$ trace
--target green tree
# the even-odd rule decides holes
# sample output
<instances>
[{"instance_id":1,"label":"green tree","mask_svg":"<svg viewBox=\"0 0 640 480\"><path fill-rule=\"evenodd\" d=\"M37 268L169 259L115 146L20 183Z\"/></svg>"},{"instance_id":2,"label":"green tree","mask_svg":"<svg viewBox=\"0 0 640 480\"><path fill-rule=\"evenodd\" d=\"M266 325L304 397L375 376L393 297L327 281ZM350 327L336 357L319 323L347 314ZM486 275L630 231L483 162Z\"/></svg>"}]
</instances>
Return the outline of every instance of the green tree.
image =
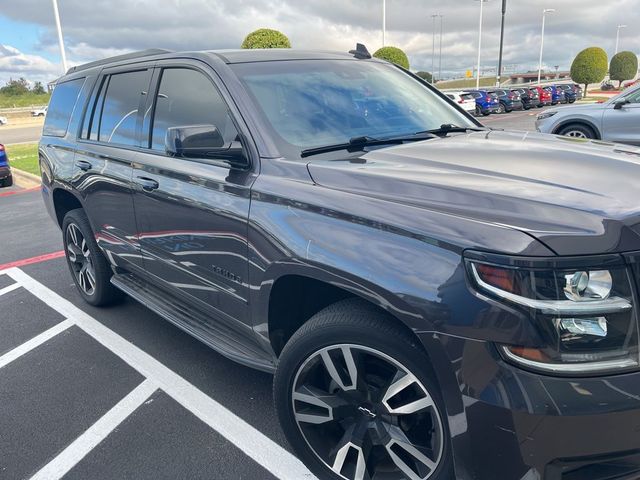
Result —
<instances>
[{"instance_id":1,"label":"green tree","mask_svg":"<svg viewBox=\"0 0 640 480\"><path fill-rule=\"evenodd\" d=\"M638 71L638 58L635 53L628 51L624 51L615 55L611 60L609 71L610 73L610 79L619 81L619 87L621 86L623 81L634 79Z\"/></svg>"},{"instance_id":2,"label":"green tree","mask_svg":"<svg viewBox=\"0 0 640 480\"><path fill-rule=\"evenodd\" d=\"M374 57L385 60L400 66L406 69L409 69L409 61L407 55L400 49L396 47L390 46L379 48L373 55Z\"/></svg>"},{"instance_id":3,"label":"green tree","mask_svg":"<svg viewBox=\"0 0 640 480\"><path fill-rule=\"evenodd\" d=\"M571 68L571 77L576 83L585 85L584 96L587 97L587 89L589 84L602 82L607 74L608 68L608 58L606 52L602 49L598 47L590 47L580 52L573 61Z\"/></svg>"},{"instance_id":4,"label":"green tree","mask_svg":"<svg viewBox=\"0 0 640 480\"><path fill-rule=\"evenodd\" d=\"M432 83L433 80L432 75L431 73L424 71L419 71L415 74L424 80L430 83Z\"/></svg>"},{"instance_id":5,"label":"green tree","mask_svg":"<svg viewBox=\"0 0 640 480\"><path fill-rule=\"evenodd\" d=\"M45 94L46 93L44 88L42 82L38 81L37 80L34 84L33 88L31 90L34 94L41 95Z\"/></svg>"},{"instance_id":6,"label":"green tree","mask_svg":"<svg viewBox=\"0 0 640 480\"><path fill-rule=\"evenodd\" d=\"M240 48L247 49L278 48L292 48L288 37L279 31L265 28L266 29L259 29L248 34L245 38Z\"/></svg>"},{"instance_id":7,"label":"green tree","mask_svg":"<svg viewBox=\"0 0 640 480\"><path fill-rule=\"evenodd\" d=\"M0 93L10 96L16 96L23 95L29 92L29 88L28 83L25 78L21 78L17 80L10 79L4 87L0 88Z\"/></svg>"}]
</instances>

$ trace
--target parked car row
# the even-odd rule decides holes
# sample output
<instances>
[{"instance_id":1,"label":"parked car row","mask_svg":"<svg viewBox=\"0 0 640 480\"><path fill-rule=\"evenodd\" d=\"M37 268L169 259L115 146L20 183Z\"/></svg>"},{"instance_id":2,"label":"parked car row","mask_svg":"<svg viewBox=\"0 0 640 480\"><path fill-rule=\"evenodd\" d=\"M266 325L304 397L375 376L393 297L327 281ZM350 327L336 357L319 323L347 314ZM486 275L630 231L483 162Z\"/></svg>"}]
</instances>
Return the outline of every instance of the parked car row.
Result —
<instances>
[{"instance_id":1,"label":"parked car row","mask_svg":"<svg viewBox=\"0 0 640 480\"><path fill-rule=\"evenodd\" d=\"M576 84L558 84L560 85L538 86L529 87L525 86L510 89L506 88L477 89L455 92L446 92L447 97L458 103L466 111L474 113L478 116L484 115L509 113L515 110L528 110L535 107L540 108L550 105L573 103L583 97L582 88ZM470 102L472 98L475 103Z\"/></svg>"}]
</instances>

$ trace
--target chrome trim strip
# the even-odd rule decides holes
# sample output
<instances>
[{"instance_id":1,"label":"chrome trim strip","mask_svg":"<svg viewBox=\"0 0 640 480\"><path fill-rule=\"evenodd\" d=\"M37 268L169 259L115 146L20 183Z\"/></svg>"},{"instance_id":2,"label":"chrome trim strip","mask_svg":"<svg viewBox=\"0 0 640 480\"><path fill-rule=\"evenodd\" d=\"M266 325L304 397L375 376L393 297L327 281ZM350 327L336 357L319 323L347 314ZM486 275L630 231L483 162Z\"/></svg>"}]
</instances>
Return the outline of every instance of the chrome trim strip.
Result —
<instances>
[{"instance_id":1,"label":"chrome trim strip","mask_svg":"<svg viewBox=\"0 0 640 480\"><path fill-rule=\"evenodd\" d=\"M590 373L604 371L617 370L639 366L638 361L631 358L616 360L612 360L597 362L590 362L566 364L554 364L535 361L523 358L511 352L508 347L502 346L502 351L505 356L514 362L527 367L550 372L563 373Z\"/></svg>"}]
</instances>

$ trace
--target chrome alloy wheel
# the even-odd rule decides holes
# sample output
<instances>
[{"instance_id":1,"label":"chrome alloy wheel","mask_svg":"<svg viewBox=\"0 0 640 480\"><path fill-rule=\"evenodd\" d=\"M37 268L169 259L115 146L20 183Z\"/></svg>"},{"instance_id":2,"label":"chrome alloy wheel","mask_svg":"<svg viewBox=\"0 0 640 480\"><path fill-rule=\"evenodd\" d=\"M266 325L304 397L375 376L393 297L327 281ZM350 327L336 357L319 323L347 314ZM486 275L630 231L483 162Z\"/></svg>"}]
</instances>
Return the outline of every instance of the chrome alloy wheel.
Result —
<instances>
[{"instance_id":1,"label":"chrome alloy wheel","mask_svg":"<svg viewBox=\"0 0 640 480\"><path fill-rule=\"evenodd\" d=\"M312 354L298 369L291 394L294 416L299 429L310 448L325 465L341 478L351 480L427 480L433 475L441 461L443 453L444 437L441 417L433 399L421 381L398 361L375 349L353 344L341 344L327 347Z\"/></svg>"},{"instance_id":2,"label":"chrome alloy wheel","mask_svg":"<svg viewBox=\"0 0 640 480\"><path fill-rule=\"evenodd\" d=\"M96 276L92 256L88 244L78 226L71 222L67 227L66 238L66 244L67 256L78 284L85 294L91 296L95 292L96 284Z\"/></svg>"},{"instance_id":3,"label":"chrome alloy wheel","mask_svg":"<svg viewBox=\"0 0 640 480\"><path fill-rule=\"evenodd\" d=\"M586 139L588 138L586 134L583 131L579 130L570 130L566 132L565 131L564 136L576 138Z\"/></svg>"}]
</instances>

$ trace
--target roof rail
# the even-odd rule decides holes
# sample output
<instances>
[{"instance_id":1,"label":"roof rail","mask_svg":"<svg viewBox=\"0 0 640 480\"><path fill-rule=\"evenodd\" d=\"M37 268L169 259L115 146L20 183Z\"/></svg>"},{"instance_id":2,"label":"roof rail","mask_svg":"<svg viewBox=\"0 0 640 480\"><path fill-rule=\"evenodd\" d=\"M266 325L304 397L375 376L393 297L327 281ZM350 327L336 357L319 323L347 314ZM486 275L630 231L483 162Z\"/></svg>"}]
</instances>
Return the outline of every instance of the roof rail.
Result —
<instances>
[{"instance_id":1,"label":"roof rail","mask_svg":"<svg viewBox=\"0 0 640 480\"><path fill-rule=\"evenodd\" d=\"M170 50L160 49L146 49L148 50L139 51L107 58L100 60L69 68L66 74L69 74L98 66L120 61L146 57L149 56L170 53Z\"/></svg>"}]
</instances>

